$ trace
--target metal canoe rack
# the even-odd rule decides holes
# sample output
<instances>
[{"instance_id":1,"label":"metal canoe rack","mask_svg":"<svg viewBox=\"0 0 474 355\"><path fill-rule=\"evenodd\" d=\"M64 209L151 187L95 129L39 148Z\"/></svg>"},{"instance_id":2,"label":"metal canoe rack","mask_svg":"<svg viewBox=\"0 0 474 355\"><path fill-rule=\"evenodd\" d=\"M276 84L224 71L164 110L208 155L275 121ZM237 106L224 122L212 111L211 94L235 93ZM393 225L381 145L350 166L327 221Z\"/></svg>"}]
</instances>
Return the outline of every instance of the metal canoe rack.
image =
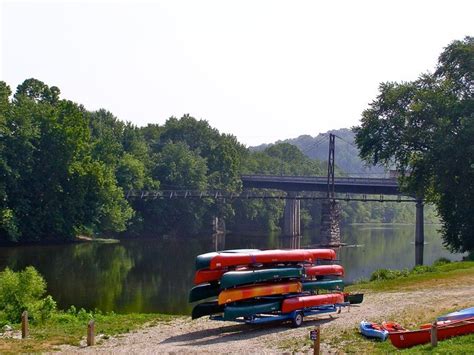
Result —
<instances>
[{"instance_id":1,"label":"metal canoe rack","mask_svg":"<svg viewBox=\"0 0 474 355\"><path fill-rule=\"evenodd\" d=\"M300 326L302 323L294 323L298 315L302 315L301 320L302 321L304 317L312 316L335 312L340 313L342 308L350 306L350 302L344 302L335 304L318 306L315 307L305 308L287 313L268 313L256 314L248 317L242 318L242 317L232 320L225 320L222 315L211 315L210 318L211 320L220 321L231 321L244 323L249 324L263 324L273 322L277 322L292 321L294 326Z\"/></svg>"}]
</instances>

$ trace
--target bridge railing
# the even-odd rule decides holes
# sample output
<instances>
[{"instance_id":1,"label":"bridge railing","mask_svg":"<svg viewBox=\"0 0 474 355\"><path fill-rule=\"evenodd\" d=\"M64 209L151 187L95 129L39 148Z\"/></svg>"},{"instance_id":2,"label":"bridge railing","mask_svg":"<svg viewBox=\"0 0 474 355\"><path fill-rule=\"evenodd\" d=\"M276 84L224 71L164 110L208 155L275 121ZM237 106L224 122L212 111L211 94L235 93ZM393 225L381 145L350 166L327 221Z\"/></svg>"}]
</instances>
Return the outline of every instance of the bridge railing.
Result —
<instances>
[{"instance_id":1,"label":"bridge railing","mask_svg":"<svg viewBox=\"0 0 474 355\"><path fill-rule=\"evenodd\" d=\"M126 195L127 199L144 199L148 200L165 199L171 200L174 199L209 199L222 200L249 199L273 199L320 200L327 200L328 198L326 194L315 192L300 192L290 195L284 191L274 190L245 190L241 192L230 192L219 190L200 191L196 190L130 190ZM416 200L410 197L400 195L396 196L357 194L348 194L336 193L336 196L330 200L343 201L384 202L416 202Z\"/></svg>"},{"instance_id":2,"label":"bridge railing","mask_svg":"<svg viewBox=\"0 0 474 355\"><path fill-rule=\"evenodd\" d=\"M317 176L297 176L273 175L271 176L267 175L263 175L255 174L253 175L242 175L241 178L244 181L258 181L293 182L323 183L327 183L327 177ZM345 184L350 183L360 185L394 186L398 186L398 182L397 178L377 178L355 177L335 177L335 184Z\"/></svg>"}]
</instances>

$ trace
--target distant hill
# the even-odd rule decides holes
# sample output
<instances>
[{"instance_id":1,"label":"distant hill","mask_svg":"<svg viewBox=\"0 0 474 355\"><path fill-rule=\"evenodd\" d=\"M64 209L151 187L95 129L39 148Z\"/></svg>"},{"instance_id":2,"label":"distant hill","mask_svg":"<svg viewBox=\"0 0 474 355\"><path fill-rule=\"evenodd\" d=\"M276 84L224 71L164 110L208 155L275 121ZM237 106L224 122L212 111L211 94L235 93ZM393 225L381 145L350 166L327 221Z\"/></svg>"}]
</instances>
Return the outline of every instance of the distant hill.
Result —
<instances>
[{"instance_id":1,"label":"distant hill","mask_svg":"<svg viewBox=\"0 0 474 355\"><path fill-rule=\"evenodd\" d=\"M276 143L288 143L297 147L306 155L312 159L323 161L327 161L328 155L328 142L329 133L336 134L335 162L338 167L350 176L359 176L382 177L386 175L383 167L367 167L363 161L359 157L359 152L354 142L354 132L349 129L343 128L322 133L314 137L307 135L302 135L296 138L288 139L282 141L278 141L272 144L264 144L249 148L253 151L261 151Z\"/></svg>"}]
</instances>

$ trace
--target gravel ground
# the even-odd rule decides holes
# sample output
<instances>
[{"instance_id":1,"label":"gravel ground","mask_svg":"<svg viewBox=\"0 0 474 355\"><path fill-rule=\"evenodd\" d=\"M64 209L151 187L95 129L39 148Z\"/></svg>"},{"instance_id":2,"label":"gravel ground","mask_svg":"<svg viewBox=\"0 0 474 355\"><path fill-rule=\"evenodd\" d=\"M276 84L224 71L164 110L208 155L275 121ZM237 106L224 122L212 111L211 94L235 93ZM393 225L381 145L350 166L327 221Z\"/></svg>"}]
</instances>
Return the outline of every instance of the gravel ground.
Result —
<instances>
[{"instance_id":1,"label":"gravel ground","mask_svg":"<svg viewBox=\"0 0 474 355\"><path fill-rule=\"evenodd\" d=\"M66 353L110 353L145 354L168 353L255 353L264 354L292 352L296 350L304 353L311 350L304 342L315 325L321 325L322 353L337 353L336 349L330 347L328 341L342 331L356 328L361 320L381 321L385 319L408 319L422 310L435 315L438 309L445 309L459 306L459 308L474 304L474 275L461 285L448 287L437 285L419 291L401 292L367 293L361 305L346 308L339 314L306 319L302 327L295 329L286 324L252 326L230 322L217 322L202 318L194 321L186 317L179 318L168 323L162 323L158 325L141 329L125 335L100 340L100 344L92 347L79 347L63 346L62 351ZM412 324L402 324L408 327Z\"/></svg>"}]
</instances>

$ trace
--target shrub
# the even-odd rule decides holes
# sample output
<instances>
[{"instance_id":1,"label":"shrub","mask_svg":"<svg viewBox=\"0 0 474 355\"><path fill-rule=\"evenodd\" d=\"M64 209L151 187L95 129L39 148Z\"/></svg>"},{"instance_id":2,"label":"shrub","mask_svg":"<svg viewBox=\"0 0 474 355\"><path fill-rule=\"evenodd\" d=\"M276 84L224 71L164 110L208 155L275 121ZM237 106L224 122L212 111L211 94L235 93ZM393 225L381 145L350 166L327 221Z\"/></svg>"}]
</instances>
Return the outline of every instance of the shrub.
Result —
<instances>
[{"instance_id":1,"label":"shrub","mask_svg":"<svg viewBox=\"0 0 474 355\"><path fill-rule=\"evenodd\" d=\"M433 263L433 265L434 267L442 265L449 263L451 263L451 261L449 259L442 257L440 258Z\"/></svg>"},{"instance_id":2,"label":"shrub","mask_svg":"<svg viewBox=\"0 0 474 355\"><path fill-rule=\"evenodd\" d=\"M48 319L56 309L56 303L51 296L44 297L46 289L46 282L34 267L29 266L22 271L15 272L8 268L0 273L0 320L3 322L19 322L23 311L27 310L32 321Z\"/></svg>"},{"instance_id":3,"label":"shrub","mask_svg":"<svg viewBox=\"0 0 474 355\"><path fill-rule=\"evenodd\" d=\"M380 269L375 271L371 274L370 281L389 280L408 276L410 272L406 269L402 270L400 270Z\"/></svg>"},{"instance_id":4,"label":"shrub","mask_svg":"<svg viewBox=\"0 0 474 355\"><path fill-rule=\"evenodd\" d=\"M421 265L417 265L412 269L412 273L415 274L421 274L425 273L437 271L436 270L434 266Z\"/></svg>"}]
</instances>

